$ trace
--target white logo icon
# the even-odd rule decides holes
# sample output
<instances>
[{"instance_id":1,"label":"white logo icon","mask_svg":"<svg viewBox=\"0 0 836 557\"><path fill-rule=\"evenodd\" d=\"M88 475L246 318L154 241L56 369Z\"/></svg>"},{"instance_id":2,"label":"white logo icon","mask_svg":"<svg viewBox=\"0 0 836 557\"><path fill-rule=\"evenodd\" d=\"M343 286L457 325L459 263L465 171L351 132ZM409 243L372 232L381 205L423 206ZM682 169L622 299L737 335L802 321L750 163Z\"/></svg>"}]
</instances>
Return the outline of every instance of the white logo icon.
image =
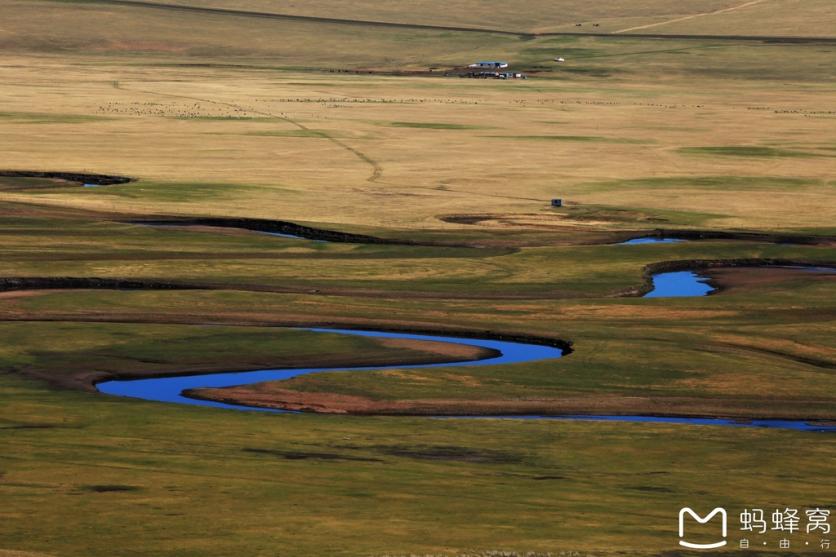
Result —
<instances>
[{"instance_id":1,"label":"white logo icon","mask_svg":"<svg viewBox=\"0 0 836 557\"><path fill-rule=\"evenodd\" d=\"M721 507L717 507L704 517L699 516L695 511L688 507L683 507L679 513L679 535L680 539L679 543L681 546L693 549L712 549L722 547L726 545L727 529L727 513L725 509ZM721 524L723 541L707 544L697 544L688 542L683 539L685 536L685 527L684 520L686 514L691 516L698 524L706 524L714 517L719 514L722 520Z\"/></svg>"}]
</instances>

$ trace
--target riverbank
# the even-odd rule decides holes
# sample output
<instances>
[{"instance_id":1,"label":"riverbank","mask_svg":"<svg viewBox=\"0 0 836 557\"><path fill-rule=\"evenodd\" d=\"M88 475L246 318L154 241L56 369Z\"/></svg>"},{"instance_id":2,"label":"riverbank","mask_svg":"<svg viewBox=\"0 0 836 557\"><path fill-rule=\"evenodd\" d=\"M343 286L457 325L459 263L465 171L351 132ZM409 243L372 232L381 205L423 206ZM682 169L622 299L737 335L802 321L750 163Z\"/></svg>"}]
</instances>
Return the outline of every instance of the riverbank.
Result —
<instances>
[{"instance_id":1,"label":"riverbank","mask_svg":"<svg viewBox=\"0 0 836 557\"><path fill-rule=\"evenodd\" d=\"M360 396L332 393L298 391L275 383L259 385L210 389L190 389L183 393L189 397L242 406L330 414L409 416L433 416L534 417L607 416L613 421L618 421L619 416L627 418L634 416L709 419L733 419L744 423L754 420L814 421L826 425L836 425L836 413L830 400L800 400L772 398L767 408L759 398L740 398L710 399L695 397L668 397L603 395L575 396L566 398L473 400L452 399L378 400Z\"/></svg>"},{"instance_id":2,"label":"riverbank","mask_svg":"<svg viewBox=\"0 0 836 557\"><path fill-rule=\"evenodd\" d=\"M33 369L24 372L28 376L46 381L55 387L97 392L96 384L119 380L136 380L154 378L171 378L221 374L224 365L234 367L244 373L250 370L269 368L275 370L308 367L333 368L371 366L427 365L478 361L498 357L497 351L477 346L411 339L385 338L376 339L315 334L306 334L304 330L283 328L266 331L262 329L250 330L250 334L257 331L262 343L258 348L250 346L242 367L240 353L235 352L237 339L247 328L226 329L225 341L229 344L229 348L217 350L217 358L210 362L189 361L167 362L161 359L147 360L144 367L136 364L129 366L117 362L109 369L98 369L68 364L65 372L58 376ZM297 346L299 342L316 342L322 345L317 350L304 350Z\"/></svg>"},{"instance_id":3,"label":"riverbank","mask_svg":"<svg viewBox=\"0 0 836 557\"><path fill-rule=\"evenodd\" d=\"M262 409L360 415L465 416L524 416L530 419L541 417L603 416L612 421L660 417L678 418L687 425L689 418L709 419L730 418L748 421L776 420L775 427L801 427L804 420L836 421L831 400L790 400L772 397L766 407L761 397L724 397L720 399L669 396L665 397L604 395L549 398L530 396L526 398L479 400L437 398L426 400L375 400L362 396L306 390L298 378L330 371L324 368L295 368L282 370L264 370L163 377L152 379L120 381L114 380L100 382L97 387L101 392L112 395L188 405L213 405L230 410ZM559 358L564 353L535 345L483 339L465 339L372 331L313 329L314 333L330 333L381 339L398 344L403 341L463 343L494 352L493 356L480 361L437 364L399 364L387 366L343 368L339 375L375 372L397 376L415 369L439 367L454 373L453 366L501 365L516 364ZM462 384L473 387L479 386L464 378ZM764 421L759 427L773 427Z\"/></svg>"},{"instance_id":4,"label":"riverbank","mask_svg":"<svg viewBox=\"0 0 836 557\"><path fill-rule=\"evenodd\" d=\"M747 428L693 427L665 424L506 420L442 420L382 417L361 419L324 415L263 415L133 401L128 403L67 391L51 391L3 374L0 385L8 397L0 407L0 432L5 446L1 492L7 516L2 529L4 546L50 555L58 547L70 557L114 555L114 544L148 555L193 554L219 556L281 549L283 556L382 554L391 546L404 553L425 554L445 545L481 551L554 552L565 538L578 553L596 555L601 544L616 545L643 557L653 555L645 548L669 546L678 507L671 501L695 493L735 510L739 492L756 492L771 502L789 493L803 501L817 501L822 485L796 476L800 467L816 477L827 478L834 445L815 433ZM613 509L618 509L619 523L631 536L607 526L613 519ZM429 533L416 538L413 531L424 526ZM438 523L451 532L437 534Z\"/></svg>"}]
</instances>

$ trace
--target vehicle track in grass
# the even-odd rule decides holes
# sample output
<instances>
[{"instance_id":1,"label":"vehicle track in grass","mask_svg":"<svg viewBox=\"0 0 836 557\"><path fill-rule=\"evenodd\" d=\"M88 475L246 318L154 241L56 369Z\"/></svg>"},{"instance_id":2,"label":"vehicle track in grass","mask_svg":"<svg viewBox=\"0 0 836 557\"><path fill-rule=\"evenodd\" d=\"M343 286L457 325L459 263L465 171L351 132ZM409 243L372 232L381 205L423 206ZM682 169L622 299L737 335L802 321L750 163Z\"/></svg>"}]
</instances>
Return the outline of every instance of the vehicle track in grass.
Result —
<instances>
[{"instance_id":1,"label":"vehicle track in grass","mask_svg":"<svg viewBox=\"0 0 836 557\"><path fill-rule=\"evenodd\" d=\"M133 87L124 87L124 82L116 81L113 85L116 89L166 97L183 99L219 105L265 117L278 119L290 124L302 131L310 133L315 131L300 122L287 116L273 113L234 103L202 97L163 92ZM379 180L383 172L383 167L375 160L364 152L325 132L318 131L317 135L348 152L365 164L371 167L371 172L366 181L372 183Z\"/></svg>"},{"instance_id":2,"label":"vehicle track in grass","mask_svg":"<svg viewBox=\"0 0 836 557\"><path fill-rule=\"evenodd\" d=\"M733 12L763 3L766 0L751 0L742 4L709 12L705 12L696 14L691 14L659 22L630 27L612 32L615 34L621 34L628 33L632 31L647 29L699 18Z\"/></svg>"}]
</instances>

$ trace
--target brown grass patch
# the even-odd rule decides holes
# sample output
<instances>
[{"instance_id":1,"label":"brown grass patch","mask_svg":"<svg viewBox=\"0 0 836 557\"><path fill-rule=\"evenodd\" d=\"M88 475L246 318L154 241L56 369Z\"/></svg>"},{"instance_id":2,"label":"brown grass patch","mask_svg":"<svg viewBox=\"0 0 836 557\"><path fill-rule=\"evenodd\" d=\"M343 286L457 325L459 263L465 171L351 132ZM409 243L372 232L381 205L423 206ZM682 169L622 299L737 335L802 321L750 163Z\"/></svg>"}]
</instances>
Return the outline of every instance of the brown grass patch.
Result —
<instances>
[{"instance_id":1,"label":"brown grass patch","mask_svg":"<svg viewBox=\"0 0 836 557\"><path fill-rule=\"evenodd\" d=\"M481 359L491 355L490 351L478 347L461 344L454 344L442 342L408 339L384 338L378 340L378 343L385 347L392 348L398 348L423 352L435 355L453 361L461 361Z\"/></svg>"},{"instance_id":2,"label":"brown grass patch","mask_svg":"<svg viewBox=\"0 0 836 557\"><path fill-rule=\"evenodd\" d=\"M560 311L561 315L574 318L584 318L605 319L620 318L658 320L671 320L704 319L736 316L739 312L731 310L705 310L670 308L657 306L621 305L576 305L572 306L564 306Z\"/></svg>"},{"instance_id":3,"label":"brown grass patch","mask_svg":"<svg viewBox=\"0 0 836 557\"><path fill-rule=\"evenodd\" d=\"M726 268L710 270L705 273L721 288L730 291L734 290L776 285L792 280L803 279L820 281L821 280L836 280L836 274L824 273L815 273L801 269L774 267L754 268L740 267L738 268Z\"/></svg>"},{"instance_id":4,"label":"brown grass patch","mask_svg":"<svg viewBox=\"0 0 836 557\"><path fill-rule=\"evenodd\" d=\"M44 295L47 291L39 290L32 290L30 291L14 291L0 292L0 299L13 299L26 298Z\"/></svg>"},{"instance_id":5,"label":"brown grass patch","mask_svg":"<svg viewBox=\"0 0 836 557\"><path fill-rule=\"evenodd\" d=\"M300 392L277 387L275 383L264 383L259 385L214 389L198 389L188 392L194 397L255 406L321 413L347 414L418 415L514 415L537 414L547 415L602 414L750 418L824 419L831 420L836 418L831 400L808 400L771 397L767 399L754 396L742 396L721 398L628 396L606 394L577 396L561 398L492 399L488 400L427 399L403 400L373 400L361 396L316 392Z\"/></svg>"},{"instance_id":6,"label":"brown grass patch","mask_svg":"<svg viewBox=\"0 0 836 557\"><path fill-rule=\"evenodd\" d=\"M732 345L769 351L771 353L785 353L789 356L813 358L829 360L836 363L836 349L829 347L799 342L795 340L771 337L767 338L729 334L712 335L712 339Z\"/></svg>"}]
</instances>

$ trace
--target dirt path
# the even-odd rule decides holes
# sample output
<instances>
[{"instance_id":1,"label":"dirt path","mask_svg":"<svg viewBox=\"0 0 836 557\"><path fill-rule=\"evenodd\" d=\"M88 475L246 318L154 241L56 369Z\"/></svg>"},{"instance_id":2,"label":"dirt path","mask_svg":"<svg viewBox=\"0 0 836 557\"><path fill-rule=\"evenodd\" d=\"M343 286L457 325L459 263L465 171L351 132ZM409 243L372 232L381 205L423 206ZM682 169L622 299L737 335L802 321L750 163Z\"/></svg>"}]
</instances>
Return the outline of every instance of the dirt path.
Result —
<instances>
[{"instance_id":1,"label":"dirt path","mask_svg":"<svg viewBox=\"0 0 836 557\"><path fill-rule=\"evenodd\" d=\"M115 82L114 87L120 90L129 91L172 98L176 98L209 103L227 107L266 117L278 119L286 122L305 132L313 131L303 124L289 117L255 109L238 104L206 98L135 88L127 88L120 82ZM324 132L318 132L322 137L350 153L366 164L370 166L372 171L366 181L374 183L382 176L383 168L379 163L361 151L334 137Z\"/></svg>"},{"instance_id":2,"label":"dirt path","mask_svg":"<svg viewBox=\"0 0 836 557\"><path fill-rule=\"evenodd\" d=\"M766 0L751 0L739 5L714 11L695 14L680 17L660 22L627 28L612 32L615 34L628 33L632 31L642 30L698 18L708 16L718 15L735 11L766 2Z\"/></svg>"}]
</instances>

